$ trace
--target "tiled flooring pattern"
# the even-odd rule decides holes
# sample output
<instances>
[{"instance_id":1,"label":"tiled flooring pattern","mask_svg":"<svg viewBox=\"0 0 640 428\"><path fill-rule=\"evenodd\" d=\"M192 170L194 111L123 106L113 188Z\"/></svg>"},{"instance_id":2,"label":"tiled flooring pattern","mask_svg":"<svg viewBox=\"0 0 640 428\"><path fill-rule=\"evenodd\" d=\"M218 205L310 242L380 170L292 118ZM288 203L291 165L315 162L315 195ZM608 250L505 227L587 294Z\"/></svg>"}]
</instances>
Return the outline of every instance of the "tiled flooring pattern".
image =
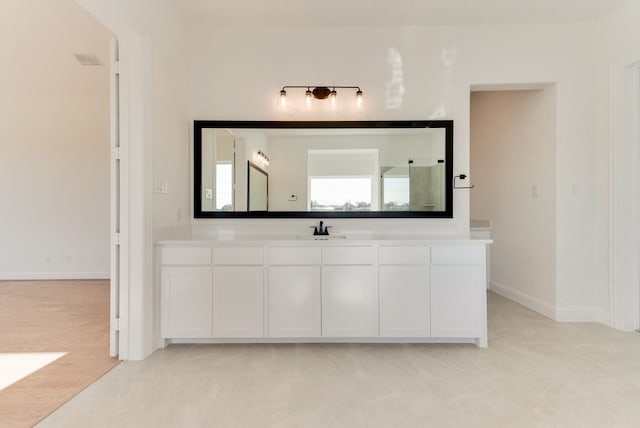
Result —
<instances>
[{"instance_id":1,"label":"tiled flooring pattern","mask_svg":"<svg viewBox=\"0 0 640 428\"><path fill-rule=\"evenodd\" d=\"M118 363L117 359L109 358L109 281L0 281L0 353L45 352L68 352L65 356L31 375L0 391L0 428L31 427Z\"/></svg>"},{"instance_id":2,"label":"tiled flooring pattern","mask_svg":"<svg viewBox=\"0 0 640 428\"><path fill-rule=\"evenodd\" d=\"M562 427L640 427L640 334L619 332L598 324L556 323L502 297L489 294L490 340L488 349L479 349L472 345L400 345L334 344L248 345L175 345L156 352L145 361L122 363L45 420L38 427L435 427Z\"/></svg>"}]
</instances>

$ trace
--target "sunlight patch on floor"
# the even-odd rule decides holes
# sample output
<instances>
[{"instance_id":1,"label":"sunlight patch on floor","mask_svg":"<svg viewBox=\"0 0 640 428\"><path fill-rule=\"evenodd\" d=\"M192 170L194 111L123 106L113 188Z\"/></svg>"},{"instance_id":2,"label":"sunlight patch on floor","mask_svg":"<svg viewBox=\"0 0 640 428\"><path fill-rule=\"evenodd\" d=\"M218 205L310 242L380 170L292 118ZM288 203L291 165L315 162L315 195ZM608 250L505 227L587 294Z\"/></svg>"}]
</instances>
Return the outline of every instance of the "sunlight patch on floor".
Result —
<instances>
[{"instance_id":1,"label":"sunlight patch on floor","mask_svg":"<svg viewBox=\"0 0 640 428\"><path fill-rule=\"evenodd\" d=\"M1 390L53 362L66 354L66 352L58 352L44 353L0 353L0 390Z\"/></svg>"}]
</instances>

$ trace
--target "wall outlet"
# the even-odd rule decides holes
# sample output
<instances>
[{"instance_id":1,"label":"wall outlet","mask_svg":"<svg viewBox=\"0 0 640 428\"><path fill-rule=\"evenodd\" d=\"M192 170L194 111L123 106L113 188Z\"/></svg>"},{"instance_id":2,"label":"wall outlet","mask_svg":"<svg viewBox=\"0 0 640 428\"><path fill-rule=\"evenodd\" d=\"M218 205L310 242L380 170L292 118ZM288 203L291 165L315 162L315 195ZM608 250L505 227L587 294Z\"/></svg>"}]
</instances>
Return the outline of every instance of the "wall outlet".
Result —
<instances>
[{"instance_id":1,"label":"wall outlet","mask_svg":"<svg viewBox=\"0 0 640 428\"><path fill-rule=\"evenodd\" d=\"M168 185L166 180L154 180L154 192L156 193L163 194L167 194L168 192Z\"/></svg>"},{"instance_id":2,"label":"wall outlet","mask_svg":"<svg viewBox=\"0 0 640 428\"><path fill-rule=\"evenodd\" d=\"M205 199L213 199L213 189L209 188L205 188Z\"/></svg>"}]
</instances>

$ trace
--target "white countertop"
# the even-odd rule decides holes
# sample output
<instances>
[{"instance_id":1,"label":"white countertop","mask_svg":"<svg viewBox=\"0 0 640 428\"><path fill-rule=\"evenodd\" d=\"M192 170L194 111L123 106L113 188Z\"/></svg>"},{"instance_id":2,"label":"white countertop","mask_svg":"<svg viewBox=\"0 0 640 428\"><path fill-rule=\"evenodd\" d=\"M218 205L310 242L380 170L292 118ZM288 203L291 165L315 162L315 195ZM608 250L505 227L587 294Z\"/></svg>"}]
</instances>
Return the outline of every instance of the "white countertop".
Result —
<instances>
[{"instance_id":1,"label":"white countertop","mask_svg":"<svg viewBox=\"0 0 640 428\"><path fill-rule=\"evenodd\" d=\"M491 220L473 220L473 218L470 222L470 229L474 231L478 231L485 230L490 231L492 228L492 224Z\"/></svg>"},{"instance_id":2,"label":"white countertop","mask_svg":"<svg viewBox=\"0 0 640 428\"><path fill-rule=\"evenodd\" d=\"M224 244L247 243L263 244L272 243L283 243L301 245L318 244L327 245L377 244L375 243L394 244L421 243L436 244L489 244L494 242L490 239L481 239L471 238L467 235L448 235L444 236L371 234L345 235L338 234L328 237L308 235L246 235L220 234L216 236L207 235L195 236L184 239L161 240L156 243L160 245L173 244L190 244L197 243L213 244L220 243Z\"/></svg>"}]
</instances>

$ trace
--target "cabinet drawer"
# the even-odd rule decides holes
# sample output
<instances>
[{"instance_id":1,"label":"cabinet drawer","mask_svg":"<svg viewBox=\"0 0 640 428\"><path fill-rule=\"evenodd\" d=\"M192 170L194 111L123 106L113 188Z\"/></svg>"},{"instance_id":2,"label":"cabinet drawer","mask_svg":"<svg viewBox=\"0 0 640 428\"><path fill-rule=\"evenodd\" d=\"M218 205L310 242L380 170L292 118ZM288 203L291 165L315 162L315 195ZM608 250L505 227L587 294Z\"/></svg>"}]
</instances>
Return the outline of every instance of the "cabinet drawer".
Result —
<instances>
[{"instance_id":1,"label":"cabinet drawer","mask_svg":"<svg viewBox=\"0 0 640 428\"><path fill-rule=\"evenodd\" d=\"M374 246L342 246L340 247L326 247L322 248L322 263L326 265L369 265L375 262Z\"/></svg>"},{"instance_id":2,"label":"cabinet drawer","mask_svg":"<svg viewBox=\"0 0 640 428\"><path fill-rule=\"evenodd\" d=\"M214 248L213 259L215 265L264 265L264 252L263 247L217 247L219 248Z\"/></svg>"},{"instance_id":3,"label":"cabinet drawer","mask_svg":"<svg viewBox=\"0 0 640 428\"><path fill-rule=\"evenodd\" d=\"M269 261L270 265L319 265L321 261L321 253L319 247L273 247L269 249Z\"/></svg>"},{"instance_id":4,"label":"cabinet drawer","mask_svg":"<svg viewBox=\"0 0 640 428\"><path fill-rule=\"evenodd\" d=\"M431 263L434 265L464 265L485 264L485 250L484 246L445 246L441 247L431 247Z\"/></svg>"},{"instance_id":5,"label":"cabinet drawer","mask_svg":"<svg viewBox=\"0 0 640 428\"><path fill-rule=\"evenodd\" d=\"M161 264L166 265L207 265L211 264L211 249L207 247L163 247L161 250Z\"/></svg>"},{"instance_id":6,"label":"cabinet drawer","mask_svg":"<svg viewBox=\"0 0 640 428\"><path fill-rule=\"evenodd\" d=\"M428 248L425 246L383 246L379 248L379 264L384 265L427 265L429 261L428 252Z\"/></svg>"}]
</instances>

